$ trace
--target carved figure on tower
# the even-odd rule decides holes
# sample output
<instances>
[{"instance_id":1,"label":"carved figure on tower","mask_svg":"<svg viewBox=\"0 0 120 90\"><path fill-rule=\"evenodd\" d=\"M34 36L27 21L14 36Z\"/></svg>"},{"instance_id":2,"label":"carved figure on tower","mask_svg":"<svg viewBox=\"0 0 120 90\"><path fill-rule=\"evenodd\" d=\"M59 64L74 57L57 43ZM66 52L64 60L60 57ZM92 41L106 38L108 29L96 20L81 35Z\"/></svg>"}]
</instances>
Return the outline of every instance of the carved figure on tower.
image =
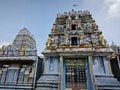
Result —
<instances>
[{"instance_id":1,"label":"carved figure on tower","mask_svg":"<svg viewBox=\"0 0 120 90\"><path fill-rule=\"evenodd\" d=\"M52 31L55 32L56 32L56 24L53 24Z\"/></svg>"},{"instance_id":2,"label":"carved figure on tower","mask_svg":"<svg viewBox=\"0 0 120 90\"><path fill-rule=\"evenodd\" d=\"M99 39L99 45L105 45L104 35L103 37L102 32L100 32L98 37Z\"/></svg>"},{"instance_id":3,"label":"carved figure on tower","mask_svg":"<svg viewBox=\"0 0 120 90\"><path fill-rule=\"evenodd\" d=\"M50 35L49 35L46 45L47 48L49 48L52 43L52 39Z\"/></svg>"},{"instance_id":4,"label":"carved figure on tower","mask_svg":"<svg viewBox=\"0 0 120 90\"><path fill-rule=\"evenodd\" d=\"M84 45L84 40L85 36L84 38L84 33L81 33L80 38L80 45Z\"/></svg>"},{"instance_id":5,"label":"carved figure on tower","mask_svg":"<svg viewBox=\"0 0 120 90\"><path fill-rule=\"evenodd\" d=\"M69 45L70 44L69 41L69 35L67 33L64 37L65 43L65 45Z\"/></svg>"}]
</instances>

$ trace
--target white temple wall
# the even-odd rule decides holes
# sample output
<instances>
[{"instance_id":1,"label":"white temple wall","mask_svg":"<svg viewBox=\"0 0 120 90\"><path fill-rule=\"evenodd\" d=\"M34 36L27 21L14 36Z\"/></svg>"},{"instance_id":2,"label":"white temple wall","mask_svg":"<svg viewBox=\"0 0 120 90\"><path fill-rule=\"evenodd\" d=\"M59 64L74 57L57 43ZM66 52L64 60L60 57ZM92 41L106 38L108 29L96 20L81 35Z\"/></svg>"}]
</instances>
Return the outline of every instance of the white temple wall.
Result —
<instances>
[{"instance_id":1,"label":"white temple wall","mask_svg":"<svg viewBox=\"0 0 120 90\"><path fill-rule=\"evenodd\" d=\"M59 57L48 57L46 61L45 62L45 73L48 74L58 74L59 72Z\"/></svg>"},{"instance_id":2,"label":"white temple wall","mask_svg":"<svg viewBox=\"0 0 120 90\"><path fill-rule=\"evenodd\" d=\"M94 56L93 58L93 62L92 67L93 65L93 70L94 74L97 74L95 75L100 74L109 74L110 73L109 66L108 62L106 57L102 56Z\"/></svg>"}]
</instances>

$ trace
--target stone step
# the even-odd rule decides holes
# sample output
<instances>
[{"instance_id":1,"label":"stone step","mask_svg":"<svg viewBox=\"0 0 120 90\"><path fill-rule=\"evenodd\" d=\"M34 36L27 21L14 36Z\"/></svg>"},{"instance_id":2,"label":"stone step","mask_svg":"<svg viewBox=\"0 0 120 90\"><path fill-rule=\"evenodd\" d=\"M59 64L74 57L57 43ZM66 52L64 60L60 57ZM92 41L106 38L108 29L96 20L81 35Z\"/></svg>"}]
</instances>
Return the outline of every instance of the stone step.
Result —
<instances>
[{"instance_id":1,"label":"stone step","mask_svg":"<svg viewBox=\"0 0 120 90\"><path fill-rule=\"evenodd\" d=\"M99 87L99 86L103 87L101 86L105 87L103 86L112 87L120 87L120 84L115 84L109 83L105 84L107 83L101 83L96 85Z\"/></svg>"},{"instance_id":2,"label":"stone step","mask_svg":"<svg viewBox=\"0 0 120 90\"><path fill-rule=\"evenodd\" d=\"M58 87L57 83L56 85L52 84L38 84L35 86L40 87L56 87L57 88Z\"/></svg>"},{"instance_id":3,"label":"stone step","mask_svg":"<svg viewBox=\"0 0 120 90\"><path fill-rule=\"evenodd\" d=\"M39 80L37 81L36 88L35 90L58 90L58 83L59 77L58 79L59 75L57 74L43 74Z\"/></svg>"},{"instance_id":4,"label":"stone step","mask_svg":"<svg viewBox=\"0 0 120 90\"><path fill-rule=\"evenodd\" d=\"M96 78L96 82L120 82L113 78L109 79L98 78L100 79Z\"/></svg>"},{"instance_id":5,"label":"stone step","mask_svg":"<svg viewBox=\"0 0 120 90\"><path fill-rule=\"evenodd\" d=\"M98 90L120 90L120 87L98 87Z\"/></svg>"},{"instance_id":6,"label":"stone step","mask_svg":"<svg viewBox=\"0 0 120 90\"><path fill-rule=\"evenodd\" d=\"M43 87L43 86L47 87L51 87L53 85L49 84L38 84L35 86L39 87Z\"/></svg>"},{"instance_id":7,"label":"stone step","mask_svg":"<svg viewBox=\"0 0 120 90\"><path fill-rule=\"evenodd\" d=\"M0 88L4 88L8 89L6 88L11 89L32 89L32 87L28 86L12 86L0 85Z\"/></svg>"},{"instance_id":8,"label":"stone step","mask_svg":"<svg viewBox=\"0 0 120 90\"><path fill-rule=\"evenodd\" d=\"M42 87L38 87L34 90L58 90L58 88L50 88Z\"/></svg>"},{"instance_id":9,"label":"stone step","mask_svg":"<svg viewBox=\"0 0 120 90\"><path fill-rule=\"evenodd\" d=\"M44 88L40 87L41 88L38 87L34 90L54 90L51 88L46 88L42 87Z\"/></svg>"},{"instance_id":10,"label":"stone step","mask_svg":"<svg viewBox=\"0 0 120 90\"><path fill-rule=\"evenodd\" d=\"M37 81L37 83L58 83L58 80L43 80L45 81L40 80L42 81Z\"/></svg>"},{"instance_id":11,"label":"stone step","mask_svg":"<svg viewBox=\"0 0 120 90\"><path fill-rule=\"evenodd\" d=\"M114 75L112 74L106 74L108 75L104 74L102 75L95 75L95 77L114 77Z\"/></svg>"},{"instance_id":12,"label":"stone step","mask_svg":"<svg viewBox=\"0 0 120 90\"><path fill-rule=\"evenodd\" d=\"M95 75L96 85L97 83L98 90L120 90L120 82L118 81L117 80L117 79L112 76L114 75Z\"/></svg>"}]
</instances>

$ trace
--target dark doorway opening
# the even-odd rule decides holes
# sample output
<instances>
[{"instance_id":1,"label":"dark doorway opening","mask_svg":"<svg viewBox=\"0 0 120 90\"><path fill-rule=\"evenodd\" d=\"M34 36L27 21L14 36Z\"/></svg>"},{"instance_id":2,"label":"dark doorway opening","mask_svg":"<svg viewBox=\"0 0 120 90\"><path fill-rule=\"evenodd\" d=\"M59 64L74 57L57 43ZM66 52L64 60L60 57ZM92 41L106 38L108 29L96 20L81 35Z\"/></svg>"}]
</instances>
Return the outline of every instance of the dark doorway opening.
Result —
<instances>
[{"instance_id":1,"label":"dark doorway opening","mask_svg":"<svg viewBox=\"0 0 120 90\"><path fill-rule=\"evenodd\" d=\"M71 30L76 30L76 25L74 23L71 27Z\"/></svg>"},{"instance_id":2,"label":"dark doorway opening","mask_svg":"<svg viewBox=\"0 0 120 90\"><path fill-rule=\"evenodd\" d=\"M74 45L78 45L77 38L78 37L72 37L71 40L72 41L71 44Z\"/></svg>"}]
</instances>

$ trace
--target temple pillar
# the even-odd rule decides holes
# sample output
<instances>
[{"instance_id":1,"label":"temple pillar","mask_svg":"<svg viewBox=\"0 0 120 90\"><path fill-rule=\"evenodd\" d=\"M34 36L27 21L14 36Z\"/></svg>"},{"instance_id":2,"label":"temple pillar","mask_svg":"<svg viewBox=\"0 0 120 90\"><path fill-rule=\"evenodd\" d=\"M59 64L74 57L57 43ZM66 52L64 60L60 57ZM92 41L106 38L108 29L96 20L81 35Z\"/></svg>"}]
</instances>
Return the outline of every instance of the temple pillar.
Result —
<instances>
[{"instance_id":1,"label":"temple pillar","mask_svg":"<svg viewBox=\"0 0 120 90\"><path fill-rule=\"evenodd\" d=\"M110 74L114 74L112 72L110 61L108 61L108 65L110 73Z\"/></svg>"},{"instance_id":2,"label":"temple pillar","mask_svg":"<svg viewBox=\"0 0 120 90\"><path fill-rule=\"evenodd\" d=\"M59 89L60 90L64 90L63 80L64 82L63 78L64 80L63 75L63 56L60 56L60 74L59 85L58 83L59 87L58 85Z\"/></svg>"},{"instance_id":3,"label":"temple pillar","mask_svg":"<svg viewBox=\"0 0 120 90\"><path fill-rule=\"evenodd\" d=\"M87 82L88 90L95 90L95 84L94 86L95 78L95 77L93 73L92 60L93 60L92 56L88 56L88 72L89 70L88 75L90 76L87 77L88 81Z\"/></svg>"}]
</instances>

